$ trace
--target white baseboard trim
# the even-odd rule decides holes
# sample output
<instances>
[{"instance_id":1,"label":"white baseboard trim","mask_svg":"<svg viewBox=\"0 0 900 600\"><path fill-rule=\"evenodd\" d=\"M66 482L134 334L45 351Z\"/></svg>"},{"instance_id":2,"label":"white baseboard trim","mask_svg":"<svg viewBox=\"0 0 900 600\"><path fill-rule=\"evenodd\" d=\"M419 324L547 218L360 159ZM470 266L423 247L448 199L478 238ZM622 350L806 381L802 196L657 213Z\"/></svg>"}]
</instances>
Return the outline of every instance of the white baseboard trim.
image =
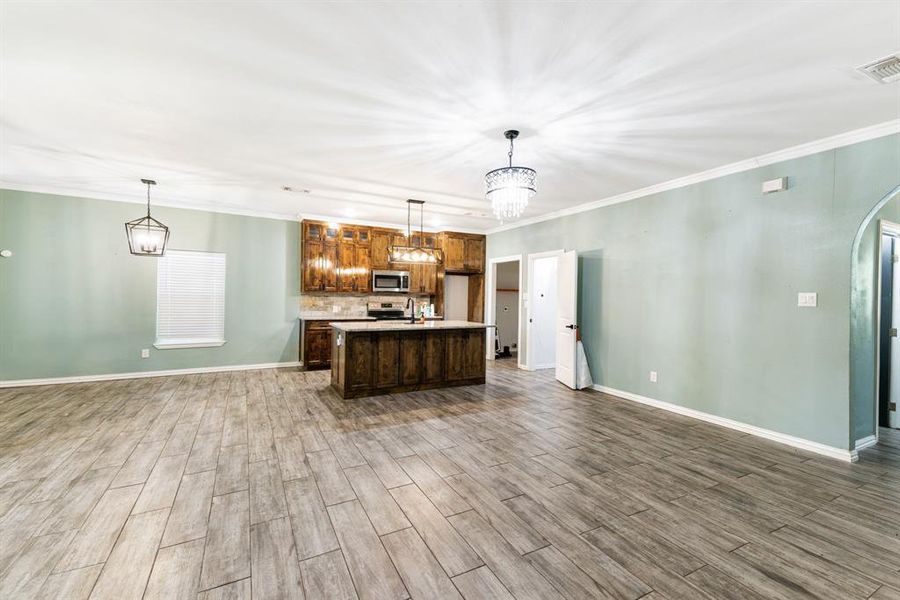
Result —
<instances>
[{"instance_id":1,"label":"white baseboard trim","mask_svg":"<svg viewBox=\"0 0 900 600\"><path fill-rule=\"evenodd\" d=\"M857 452L838 448L809 440L751 425L730 419L667 402L654 399L629 392L595 384L592 389L611 395L711 423L804 450L846 462L856 462L858 458Z\"/></svg>"},{"instance_id":2,"label":"white baseboard trim","mask_svg":"<svg viewBox=\"0 0 900 600\"><path fill-rule=\"evenodd\" d=\"M875 434L856 440L855 445L855 450L857 451L865 449L874 446L878 443L878 438Z\"/></svg>"},{"instance_id":3,"label":"white baseboard trim","mask_svg":"<svg viewBox=\"0 0 900 600\"><path fill-rule=\"evenodd\" d=\"M13 380L0 380L0 388L35 386L103 381L192 374L279 368L298 367L302 366L302 362L298 361L288 362L235 365L163 370L141 372L119 373L50 378Z\"/></svg>"}]
</instances>

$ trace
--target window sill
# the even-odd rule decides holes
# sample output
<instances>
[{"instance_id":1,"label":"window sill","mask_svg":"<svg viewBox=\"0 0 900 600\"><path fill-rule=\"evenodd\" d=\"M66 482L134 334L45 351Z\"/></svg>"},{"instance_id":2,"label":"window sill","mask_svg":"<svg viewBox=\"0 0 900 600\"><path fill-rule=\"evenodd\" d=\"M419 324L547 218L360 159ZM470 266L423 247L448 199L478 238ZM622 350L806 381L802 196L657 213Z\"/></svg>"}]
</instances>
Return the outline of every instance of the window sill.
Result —
<instances>
[{"instance_id":1,"label":"window sill","mask_svg":"<svg viewBox=\"0 0 900 600\"><path fill-rule=\"evenodd\" d=\"M158 341L153 344L155 348L160 350L171 349L196 348L221 347L226 343L225 339L220 341L181 342L177 342L173 341L172 342Z\"/></svg>"}]
</instances>

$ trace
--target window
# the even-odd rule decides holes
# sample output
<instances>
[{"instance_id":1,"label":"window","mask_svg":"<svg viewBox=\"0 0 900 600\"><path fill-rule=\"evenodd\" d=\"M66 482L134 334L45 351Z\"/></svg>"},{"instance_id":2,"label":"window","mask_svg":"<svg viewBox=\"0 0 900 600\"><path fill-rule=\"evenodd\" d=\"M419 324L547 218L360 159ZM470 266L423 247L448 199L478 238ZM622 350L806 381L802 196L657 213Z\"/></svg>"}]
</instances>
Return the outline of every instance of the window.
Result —
<instances>
[{"instance_id":1,"label":"window","mask_svg":"<svg viewBox=\"0 0 900 600\"><path fill-rule=\"evenodd\" d=\"M158 259L157 286L157 327L155 347L160 349L173 348L221 346L225 343L224 332L224 316L226 255L222 253L168 250L164 256Z\"/></svg>"}]
</instances>

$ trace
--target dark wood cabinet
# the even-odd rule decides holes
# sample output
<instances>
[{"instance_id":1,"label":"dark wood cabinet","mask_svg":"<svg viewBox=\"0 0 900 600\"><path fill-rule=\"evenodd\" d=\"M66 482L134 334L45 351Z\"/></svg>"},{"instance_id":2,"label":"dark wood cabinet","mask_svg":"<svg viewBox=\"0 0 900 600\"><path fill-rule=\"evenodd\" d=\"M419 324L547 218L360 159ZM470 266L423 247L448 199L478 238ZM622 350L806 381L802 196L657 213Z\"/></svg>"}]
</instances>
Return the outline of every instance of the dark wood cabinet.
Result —
<instances>
[{"instance_id":1,"label":"dark wood cabinet","mask_svg":"<svg viewBox=\"0 0 900 600\"><path fill-rule=\"evenodd\" d=\"M452 232L413 234L410 239L396 230L345 224L335 224L306 220L301 223L301 291L312 292L351 294L371 293L371 270L398 270L410 272L410 294L436 296L438 305L442 296L443 273L483 274L485 262L485 236ZM442 249L444 264L407 264L390 262L391 246L410 246Z\"/></svg>"},{"instance_id":2,"label":"dark wood cabinet","mask_svg":"<svg viewBox=\"0 0 900 600\"><path fill-rule=\"evenodd\" d=\"M483 236L478 237L467 237L465 241L465 269L470 272L481 273L484 271L485 251L485 240Z\"/></svg>"},{"instance_id":3,"label":"dark wood cabinet","mask_svg":"<svg viewBox=\"0 0 900 600\"><path fill-rule=\"evenodd\" d=\"M339 240L340 228L317 222L304 221L301 228L302 242L301 254L303 269L301 276L302 291L338 292L339 246Z\"/></svg>"},{"instance_id":4,"label":"dark wood cabinet","mask_svg":"<svg viewBox=\"0 0 900 600\"><path fill-rule=\"evenodd\" d=\"M370 261L372 270L386 270L390 269L389 253L392 242L393 232L389 230L377 229L371 230L370 253Z\"/></svg>"},{"instance_id":5,"label":"dark wood cabinet","mask_svg":"<svg viewBox=\"0 0 900 600\"><path fill-rule=\"evenodd\" d=\"M438 267L434 264L409 264L410 278L410 292L414 294L420 294L435 295L437 286L437 273Z\"/></svg>"},{"instance_id":6,"label":"dark wood cabinet","mask_svg":"<svg viewBox=\"0 0 900 600\"><path fill-rule=\"evenodd\" d=\"M303 334L303 359L304 367L311 370L313 369L326 368L330 366L331 356L332 330L326 321L310 321L306 323Z\"/></svg>"},{"instance_id":7,"label":"dark wood cabinet","mask_svg":"<svg viewBox=\"0 0 900 600\"><path fill-rule=\"evenodd\" d=\"M395 388L399 382L399 333L380 333L372 335L375 339L374 356L374 387L379 388Z\"/></svg>"},{"instance_id":8,"label":"dark wood cabinet","mask_svg":"<svg viewBox=\"0 0 900 600\"><path fill-rule=\"evenodd\" d=\"M446 232L441 235L441 244L444 257L443 267L446 272L454 273L483 273L485 264L485 236L481 235Z\"/></svg>"},{"instance_id":9,"label":"dark wood cabinet","mask_svg":"<svg viewBox=\"0 0 900 600\"><path fill-rule=\"evenodd\" d=\"M450 234L444 234L443 241L444 269L448 272L461 272L465 271L465 260L466 254L465 239L456 235Z\"/></svg>"},{"instance_id":10,"label":"dark wood cabinet","mask_svg":"<svg viewBox=\"0 0 900 600\"><path fill-rule=\"evenodd\" d=\"M341 344L332 340L332 384L342 397L348 398L461 385L481 384L485 382L485 329L424 328L419 330L355 331L336 331L335 336L342 336Z\"/></svg>"}]
</instances>

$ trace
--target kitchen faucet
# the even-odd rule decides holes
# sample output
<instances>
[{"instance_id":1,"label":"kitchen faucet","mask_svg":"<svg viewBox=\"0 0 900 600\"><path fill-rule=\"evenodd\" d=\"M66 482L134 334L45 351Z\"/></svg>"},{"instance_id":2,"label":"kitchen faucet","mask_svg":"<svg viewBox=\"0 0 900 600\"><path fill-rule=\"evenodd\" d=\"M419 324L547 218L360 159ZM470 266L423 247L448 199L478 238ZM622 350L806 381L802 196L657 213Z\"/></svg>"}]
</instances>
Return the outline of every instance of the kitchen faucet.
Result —
<instances>
[{"instance_id":1,"label":"kitchen faucet","mask_svg":"<svg viewBox=\"0 0 900 600\"><path fill-rule=\"evenodd\" d=\"M410 323L416 323L415 314L415 300L411 295L407 300L406 305L406 309L410 310Z\"/></svg>"}]
</instances>

